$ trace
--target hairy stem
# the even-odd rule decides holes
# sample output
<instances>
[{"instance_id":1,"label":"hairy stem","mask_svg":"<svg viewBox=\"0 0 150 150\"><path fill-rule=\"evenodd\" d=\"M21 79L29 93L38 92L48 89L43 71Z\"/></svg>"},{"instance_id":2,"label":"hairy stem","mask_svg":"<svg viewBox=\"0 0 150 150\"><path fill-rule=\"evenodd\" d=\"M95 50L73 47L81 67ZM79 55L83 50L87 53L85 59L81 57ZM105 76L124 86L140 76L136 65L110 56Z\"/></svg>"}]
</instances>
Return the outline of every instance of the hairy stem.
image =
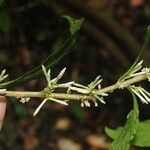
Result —
<instances>
[{"instance_id":1,"label":"hairy stem","mask_svg":"<svg viewBox=\"0 0 150 150\"><path fill-rule=\"evenodd\" d=\"M139 75L131 79L125 80L127 81L119 82L118 82L112 85L106 87L99 90L99 92L104 93L108 93L112 92L117 89L122 89L127 87L135 83L148 79L150 77L150 73L145 74ZM0 91L0 95L2 96L13 97L19 98L24 97L45 97L45 93L43 91L39 92L23 91ZM89 100L94 100L94 98L95 97L84 94L76 94L60 93L51 93L51 95L50 95L52 98L68 100L79 100L87 98L85 99Z\"/></svg>"}]
</instances>

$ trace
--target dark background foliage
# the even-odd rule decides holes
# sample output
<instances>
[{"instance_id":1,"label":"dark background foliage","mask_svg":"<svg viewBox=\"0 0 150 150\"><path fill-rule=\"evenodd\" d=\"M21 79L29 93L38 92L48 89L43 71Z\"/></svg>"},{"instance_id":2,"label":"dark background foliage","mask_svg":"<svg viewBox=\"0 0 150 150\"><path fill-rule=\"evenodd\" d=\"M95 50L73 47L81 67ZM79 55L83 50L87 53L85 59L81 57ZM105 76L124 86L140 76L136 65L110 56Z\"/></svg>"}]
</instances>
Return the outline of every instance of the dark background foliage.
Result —
<instances>
[{"instance_id":1,"label":"dark background foliage","mask_svg":"<svg viewBox=\"0 0 150 150\"><path fill-rule=\"evenodd\" d=\"M0 17L0 69L6 68L9 75L9 79L13 79L37 66L51 53L58 48L59 44L63 42L68 32L68 25L62 17L63 14L78 18L84 17L85 21L80 31L77 42L71 52L52 70L53 76L57 75L62 68L66 66L67 71L63 79L65 81L75 80L86 85L101 73L103 80L103 87L114 83L122 73L126 71L133 62L138 54L144 42L147 27L150 23L150 2L146 0L78 0L74 1L70 0L30 0L22 1L16 0L10 1L6 0L1 4ZM125 122L126 116L132 106L131 96L125 91L117 91L106 98L106 105L100 104L98 108L91 107L82 109L79 102L71 102L68 108L57 104L47 103L38 115L34 119L32 116L33 112L39 104L40 100L35 99L27 104L20 104L13 98L8 98L7 112L4 124L3 130L0 134L0 149L12 150L45 150L49 149L53 150L66 150L63 145L71 145L68 149L73 150L87 149L92 150L96 150L107 149L110 141L106 137L103 128L107 126L114 128ZM43 89L45 85L44 78L40 78L11 88L11 90L24 90L39 91ZM142 121L150 117L149 105L140 105L140 117ZM149 65L150 55L149 48L143 52L144 65ZM148 85L144 85L148 89Z\"/></svg>"}]
</instances>

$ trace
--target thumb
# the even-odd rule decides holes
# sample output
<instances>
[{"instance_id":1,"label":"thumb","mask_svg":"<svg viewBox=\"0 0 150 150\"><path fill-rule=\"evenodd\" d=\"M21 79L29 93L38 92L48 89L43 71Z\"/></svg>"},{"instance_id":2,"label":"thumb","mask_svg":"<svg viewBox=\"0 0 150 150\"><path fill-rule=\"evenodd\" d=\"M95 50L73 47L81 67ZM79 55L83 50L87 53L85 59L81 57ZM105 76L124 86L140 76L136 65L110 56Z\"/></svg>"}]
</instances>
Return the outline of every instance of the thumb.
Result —
<instances>
[{"instance_id":1,"label":"thumb","mask_svg":"<svg viewBox=\"0 0 150 150\"><path fill-rule=\"evenodd\" d=\"M6 98L4 96L0 96L0 130L1 130L3 122L4 116L5 116L6 106Z\"/></svg>"}]
</instances>

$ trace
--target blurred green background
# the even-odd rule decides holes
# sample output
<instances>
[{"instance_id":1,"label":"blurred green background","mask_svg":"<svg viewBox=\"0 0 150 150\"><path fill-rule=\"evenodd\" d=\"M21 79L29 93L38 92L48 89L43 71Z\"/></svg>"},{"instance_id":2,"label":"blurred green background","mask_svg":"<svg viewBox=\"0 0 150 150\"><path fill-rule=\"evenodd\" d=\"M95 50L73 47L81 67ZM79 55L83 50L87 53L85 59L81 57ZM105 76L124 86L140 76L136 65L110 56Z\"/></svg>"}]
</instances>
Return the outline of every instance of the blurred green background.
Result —
<instances>
[{"instance_id":1,"label":"blurred green background","mask_svg":"<svg viewBox=\"0 0 150 150\"><path fill-rule=\"evenodd\" d=\"M51 53L55 51L68 35L68 25L62 16L67 15L77 18L85 17L85 19L76 43L70 54L64 57L60 64L52 70L53 77L58 74L62 68L67 67L66 73L62 81L69 81L74 80L85 85L92 81L98 74L102 75L103 81L102 87L115 83L120 75L125 72L134 61L142 47L145 38L147 27L150 23L150 2L147 0L87 0L28 0L24 1L14 0L1 0L0 11L0 69L6 68L9 75L9 79L13 79L37 66ZM132 100L130 95L125 91L117 91L105 99L106 105L100 104L98 108L91 107L89 108L81 108L79 103L74 101L70 103L69 107L65 107L54 103L47 103L36 117L31 116L41 101L37 99L33 99L27 104L21 104L13 98L8 98L7 111L2 132L0 132L0 150L103 150L108 149L110 142L103 130L105 125L114 128L124 124L127 114L132 107ZM45 86L45 79L42 77L26 83L22 85L13 87L9 90L20 90L41 91ZM150 114L149 105L143 105L140 103L140 120L149 119ZM143 52L144 65L150 65L150 51L148 49ZM144 84L148 90L149 85Z\"/></svg>"}]
</instances>

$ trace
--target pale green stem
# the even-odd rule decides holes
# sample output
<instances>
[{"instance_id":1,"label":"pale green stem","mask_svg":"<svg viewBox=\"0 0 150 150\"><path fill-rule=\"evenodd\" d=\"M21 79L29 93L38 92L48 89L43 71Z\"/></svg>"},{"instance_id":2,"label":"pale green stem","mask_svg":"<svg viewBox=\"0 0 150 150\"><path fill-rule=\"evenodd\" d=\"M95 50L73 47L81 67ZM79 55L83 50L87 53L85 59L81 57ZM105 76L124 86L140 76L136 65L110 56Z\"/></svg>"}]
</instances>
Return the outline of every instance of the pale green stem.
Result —
<instances>
[{"instance_id":1,"label":"pale green stem","mask_svg":"<svg viewBox=\"0 0 150 150\"><path fill-rule=\"evenodd\" d=\"M122 89L134 84L141 81L148 79L150 77L150 73L145 74L139 75L131 79L125 80L127 81L117 82L117 83L107 87L101 89L96 92L101 93L110 93L117 89ZM23 91L0 91L0 95L2 96L13 97L19 98L24 97L45 97L45 95L43 91L39 92ZM53 98L67 100L80 100L85 98L85 95L87 100L92 100L96 99L92 96L89 96L85 94L76 94L60 93L51 93L50 97L51 96Z\"/></svg>"}]
</instances>

